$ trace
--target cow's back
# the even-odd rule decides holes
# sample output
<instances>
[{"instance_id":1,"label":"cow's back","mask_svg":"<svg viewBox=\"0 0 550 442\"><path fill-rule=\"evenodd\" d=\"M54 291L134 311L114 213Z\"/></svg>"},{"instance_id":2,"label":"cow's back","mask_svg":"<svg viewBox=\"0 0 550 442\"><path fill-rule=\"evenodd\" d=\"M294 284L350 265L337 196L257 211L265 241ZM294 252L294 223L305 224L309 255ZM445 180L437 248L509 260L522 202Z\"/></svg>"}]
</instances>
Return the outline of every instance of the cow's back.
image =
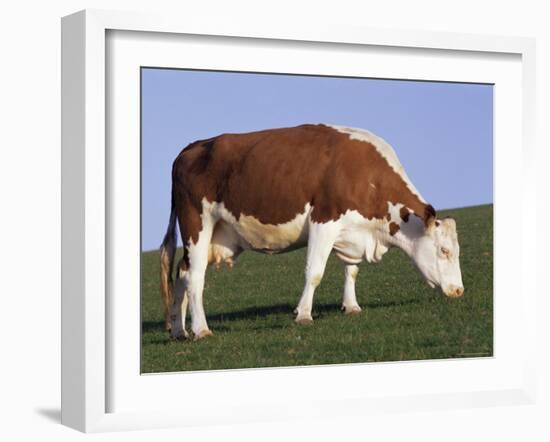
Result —
<instances>
[{"instance_id":1,"label":"cow's back","mask_svg":"<svg viewBox=\"0 0 550 442\"><path fill-rule=\"evenodd\" d=\"M310 202L322 183L323 178L331 161L331 149L334 144L333 135L328 127L311 125L306 125L288 129L277 129L244 134L225 134L211 139L195 142L182 151L174 163L173 177L183 191L188 192L197 205L205 198L211 202L223 202L226 208L238 219L241 214L253 216L265 224L281 224L294 219L297 214L303 212L305 205Z\"/></svg>"},{"instance_id":2,"label":"cow's back","mask_svg":"<svg viewBox=\"0 0 550 442\"><path fill-rule=\"evenodd\" d=\"M241 215L252 216L263 224L277 225L292 221L308 204L312 207L311 218L317 222L325 222L336 219L349 210L355 210L368 219L382 219L388 215L388 202L395 204L400 203L422 217L426 204L408 186L405 178L391 166L388 161L372 143L356 139L346 133L326 125L303 125L292 128L275 129L243 134L226 134L206 140L197 141L182 151L174 163L173 174L175 190L199 207L203 200L220 203L238 220Z\"/></svg>"}]
</instances>

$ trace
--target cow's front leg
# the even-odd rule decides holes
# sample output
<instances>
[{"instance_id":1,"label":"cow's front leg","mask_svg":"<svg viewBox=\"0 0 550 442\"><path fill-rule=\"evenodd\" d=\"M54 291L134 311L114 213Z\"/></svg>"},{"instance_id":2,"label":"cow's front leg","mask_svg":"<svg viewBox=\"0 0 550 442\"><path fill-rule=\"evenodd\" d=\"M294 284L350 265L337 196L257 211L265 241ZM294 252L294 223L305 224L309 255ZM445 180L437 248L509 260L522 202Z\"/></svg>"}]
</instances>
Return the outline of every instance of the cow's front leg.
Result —
<instances>
[{"instance_id":1,"label":"cow's front leg","mask_svg":"<svg viewBox=\"0 0 550 442\"><path fill-rule=\"evenodd\" d=\"M356 292L355 288L357 275L359 270L357 265L345 265L345 279L343 301L342 305L342 309L346 315L356 315L360 313L361 309L357 302L356 297Z\"/></svg>"},{"instance_id":2,"label":"cow's front leg","mask_svg":"<svg viewBox=\"0 0 550 442\"><path fill-rule=\"evenodd\" d=\"M305 286L299 303L295 311L297 315L295 319L297 323L302 324L312 323L313 319L311 313L314 293L316 288L320 283L322 279L328 258L332 249L338 233L338 227L336 223L332 221L327 223L316 223L310 221L307 255L307 262L305 272Z\"/></svg>"}]
</instances>

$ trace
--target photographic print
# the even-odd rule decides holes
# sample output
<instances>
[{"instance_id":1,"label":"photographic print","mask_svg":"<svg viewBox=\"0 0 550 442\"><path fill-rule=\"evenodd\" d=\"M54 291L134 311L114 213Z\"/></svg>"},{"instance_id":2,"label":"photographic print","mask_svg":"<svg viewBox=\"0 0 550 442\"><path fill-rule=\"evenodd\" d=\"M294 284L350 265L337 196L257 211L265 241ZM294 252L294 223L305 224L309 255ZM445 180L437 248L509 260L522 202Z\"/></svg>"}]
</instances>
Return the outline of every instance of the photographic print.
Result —
<instances>
[{"instance_id":1,"label":"photographic print","mask_svg":"<svg viewBox=\"0 0 550 442\"><path fill-rule=\"evenodd\" d=\"M145 373L485 357L493 355L493 85L482 84L176 69L145 67L141 68L141 371Z\"/></svg>"}]
</instances>

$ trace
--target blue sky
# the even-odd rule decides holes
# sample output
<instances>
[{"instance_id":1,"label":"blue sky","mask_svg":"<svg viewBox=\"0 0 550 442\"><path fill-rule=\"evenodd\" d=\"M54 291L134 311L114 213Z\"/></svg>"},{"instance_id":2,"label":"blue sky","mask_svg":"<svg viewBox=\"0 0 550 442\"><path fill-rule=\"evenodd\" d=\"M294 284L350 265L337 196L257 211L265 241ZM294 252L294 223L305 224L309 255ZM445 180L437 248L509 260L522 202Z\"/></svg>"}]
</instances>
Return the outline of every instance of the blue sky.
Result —
<instances>
[{"instance_id":1,"label":"blue sky","mask_svg":"<svg viewBox=\"0 0 550 442\"><path fill-rule=\"evenodd\" d=\"M328 123L368 129L391 144L412 181L425 199L437 209L462 207L493 202L493 89L492 85L283 75L193 71L145 68L142 74L142 249L157 249L166 230L170 209L171 165L178 153L190 142L228 132L245 132L275 127L286 127L306 123Z\"/></svg>"}]
</instances>

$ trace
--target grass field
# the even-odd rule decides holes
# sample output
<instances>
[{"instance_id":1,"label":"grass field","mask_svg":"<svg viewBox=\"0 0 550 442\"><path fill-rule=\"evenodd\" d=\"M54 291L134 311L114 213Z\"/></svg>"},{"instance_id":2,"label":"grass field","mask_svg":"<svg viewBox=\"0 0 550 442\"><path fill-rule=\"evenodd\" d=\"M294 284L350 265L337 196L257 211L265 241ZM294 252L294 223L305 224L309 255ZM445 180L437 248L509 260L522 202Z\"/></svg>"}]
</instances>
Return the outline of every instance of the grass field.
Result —
<instances>
[{"instance_id":1,"label":"grass field","mask_svg":"<svg viewBox=\"0 0 550 442\"><path fill-rule=\"evenodd\" d=\"M301 295L305 262L305 249L282 255L270 256L249 252L241 255L233 269L207 270L204 298L207 319L214 336L198 342L173 342L165 331L159 289L159 264L157 252L144 252L142 256L142 343L141 366L143 373L176 371L286 366L491 356L493 348L493 206L487 205L440 212L439 216L452 215L457 221L461 254L461 264L465 293L461 299L451 299L428 287L407 256L398 249L391 249L378 265L361 264L357 284L357 298L364 311L359 316L349 317L340 312L343 289L343 265L335 256L331 256L322 282L315 294L313 310L314 325L300 326L295 324L293 311Z\"/></svg>"}]
</instances>

